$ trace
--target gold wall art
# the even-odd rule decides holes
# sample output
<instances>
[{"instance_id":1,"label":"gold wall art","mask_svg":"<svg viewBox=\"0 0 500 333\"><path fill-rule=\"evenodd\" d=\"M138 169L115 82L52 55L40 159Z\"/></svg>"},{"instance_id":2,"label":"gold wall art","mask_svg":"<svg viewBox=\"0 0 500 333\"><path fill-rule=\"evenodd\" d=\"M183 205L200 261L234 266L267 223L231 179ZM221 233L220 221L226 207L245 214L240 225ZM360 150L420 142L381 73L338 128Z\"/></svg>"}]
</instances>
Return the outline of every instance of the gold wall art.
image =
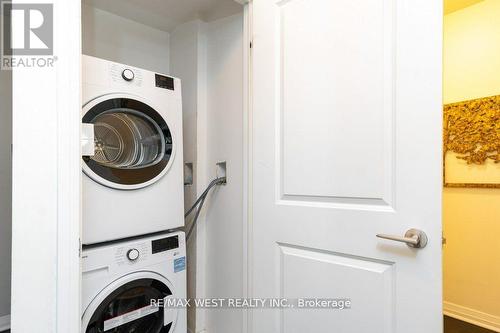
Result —
<instances>
[{"instance_id":1,"label":"gold wall art","mask_svg":"<svg viewBox=\"0 0 500 333\"><path fill-rule=\"evenodd\" d=\"M483 187L500 188L500 96L493 96L444 105L444 160L444 185L450 187Z\"/></svg>"}]
</instances>

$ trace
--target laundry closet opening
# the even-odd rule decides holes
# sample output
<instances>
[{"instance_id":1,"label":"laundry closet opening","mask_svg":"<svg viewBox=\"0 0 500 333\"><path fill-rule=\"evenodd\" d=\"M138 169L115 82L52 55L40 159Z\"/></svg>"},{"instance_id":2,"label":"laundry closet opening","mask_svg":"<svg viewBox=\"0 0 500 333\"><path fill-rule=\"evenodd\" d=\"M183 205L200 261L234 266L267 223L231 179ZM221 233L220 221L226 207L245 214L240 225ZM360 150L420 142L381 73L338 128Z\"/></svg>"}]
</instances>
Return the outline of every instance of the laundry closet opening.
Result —
<instances>
[{"instance_id":1,"label":"laundry closet opening","mask_svg":"<svg viewBox=\"0 0 500 333\"><path fill-rule=\"evenodd\" d=\"M246 198L245 194L246 144L247 59L249 50L247 27L248 5L232 0L135 1L131 0L82 0L82 30L83 76L82 123L92 126L96 151L92 157L83 157L83 225L82 320L84 328L93 325L109 329L137 325L157 332L182 333L182 315L154 312L143 300L149 297L173 297L186 294L188 298L241 297L246 296ZM187 307L187 332L240 332L244 326L245 312L240 310L212 310ZM102 282L107 288L97 286L107 270L116 280L127 274L136 274L131 264L125 270L117 258L123 255L135 262L151 260L157 253L172 250L172 257L164 260L165 265L172 265L173 272L165 272L164 279L158 278L164 267L157 262L141 267L140 271L149 271L148 276L137 275L137 280L124 280L115 286ZM214 178L221 176L222 171L228 182L212 190L208 196L192 236L188 242L183 242L183 215ZM143 319L129 322L123 315L127 311ZM143 299L133 306L129 300L140 291ZM180 287L182 278L178 272L185 272L187 279L186 287ZM105 315L101 307L114 308L117 312ZM148 233L147 223L155 224L154 233ZM142 257L142 250L154 253L148 258ZM93 305L89 300L97 297L101 303ZM124 221L133 217L135 225ZM135 148L130 151L123 150L127 145ZM176 256L185 249L186 256ZM105 258L117 262L106 263Z\"/></svg>"}]
</instances>

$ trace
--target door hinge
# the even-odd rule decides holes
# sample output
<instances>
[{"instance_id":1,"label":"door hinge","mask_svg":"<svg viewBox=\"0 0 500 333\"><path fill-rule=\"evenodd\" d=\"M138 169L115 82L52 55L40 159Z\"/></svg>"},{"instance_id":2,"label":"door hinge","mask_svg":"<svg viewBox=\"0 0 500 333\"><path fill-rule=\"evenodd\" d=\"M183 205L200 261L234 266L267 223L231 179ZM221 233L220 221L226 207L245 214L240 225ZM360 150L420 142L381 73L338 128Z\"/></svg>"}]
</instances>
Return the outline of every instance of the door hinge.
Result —
<instances>
[{"instance_id":1,"label":"door hinge","mask_svg":"<svg viewBox=\"0 0 500 333\"><path fill-rule=\"evenodd\" d=\"M254 48L253 47L253 41L250 41L249 46L250 49Z\"/></svg>"}]
</instances>

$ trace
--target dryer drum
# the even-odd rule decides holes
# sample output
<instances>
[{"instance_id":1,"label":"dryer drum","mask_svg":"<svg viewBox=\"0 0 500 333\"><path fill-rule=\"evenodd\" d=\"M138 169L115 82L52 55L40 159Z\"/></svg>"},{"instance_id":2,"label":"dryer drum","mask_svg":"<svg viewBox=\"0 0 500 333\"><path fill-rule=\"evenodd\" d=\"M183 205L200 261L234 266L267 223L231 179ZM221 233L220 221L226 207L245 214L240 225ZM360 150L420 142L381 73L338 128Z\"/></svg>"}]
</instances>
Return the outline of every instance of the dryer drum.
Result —
<instances>
[{"instance_id":1,"label":"dryer drum","mask_svg":"<svg viewBox=\"0 0 500 333\"><path fill-rule=\"evenodd\" d=\"M91 157L83 157L84 161L88 167L87 175L96 180L103 179L114 184L129 185L134 185L146 183L161 174L170 164L173 153L173 137L165 118L150 106L140 101L130 98L120 98L105 100L91 107L84 115L82 121L94 125L94 136L95 154Z\"/></svg>"},{"instance_id":2,"label":"dryer drum","mask_svg":"<svg viewBox=\"0 0 500 333\"><path fill-rule=\"evenodd\" d=\"M153 165L159 162L163 157L165 153L165 139L163 133L156 123L144 115L140 116L135 114L132 110L122 109L115 109L99 115L94 119L95 145L95 155L91 158L102 165L114 168L125 168L132 169L141 168Z\"/></svg>"}]
</instances>

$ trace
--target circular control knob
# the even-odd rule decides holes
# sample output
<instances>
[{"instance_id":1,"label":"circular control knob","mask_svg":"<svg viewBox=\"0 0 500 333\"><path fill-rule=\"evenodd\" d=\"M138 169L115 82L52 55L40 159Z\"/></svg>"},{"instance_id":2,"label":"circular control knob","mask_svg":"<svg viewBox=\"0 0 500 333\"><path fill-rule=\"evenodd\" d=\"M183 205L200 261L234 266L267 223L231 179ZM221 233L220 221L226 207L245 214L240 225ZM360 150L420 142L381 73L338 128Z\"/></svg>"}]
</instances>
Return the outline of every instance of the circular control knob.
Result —
<instances>
[{"instance_id":1,"label":"circular control knob","mask_svg":"<svg viewBox=\"0 0 500 333\"><path fill-rule=\"evenodd\" d=\"M134 75L135 76L133 71L129 69L124 69L122 73L122 78L126 81L131 81L134 79Z\"/></svg>"},{"instance_id":2,"label":"circular control knob","mask_svg":"<svg viewBox=\"0 0 500 333\"><path fill-rule=\"evenodd\" d=\"M127 257L130 261L134 261L138 259L140 254L138 250L136 249L131 249L126 253Z\"/></svg>"}]
</instances>

